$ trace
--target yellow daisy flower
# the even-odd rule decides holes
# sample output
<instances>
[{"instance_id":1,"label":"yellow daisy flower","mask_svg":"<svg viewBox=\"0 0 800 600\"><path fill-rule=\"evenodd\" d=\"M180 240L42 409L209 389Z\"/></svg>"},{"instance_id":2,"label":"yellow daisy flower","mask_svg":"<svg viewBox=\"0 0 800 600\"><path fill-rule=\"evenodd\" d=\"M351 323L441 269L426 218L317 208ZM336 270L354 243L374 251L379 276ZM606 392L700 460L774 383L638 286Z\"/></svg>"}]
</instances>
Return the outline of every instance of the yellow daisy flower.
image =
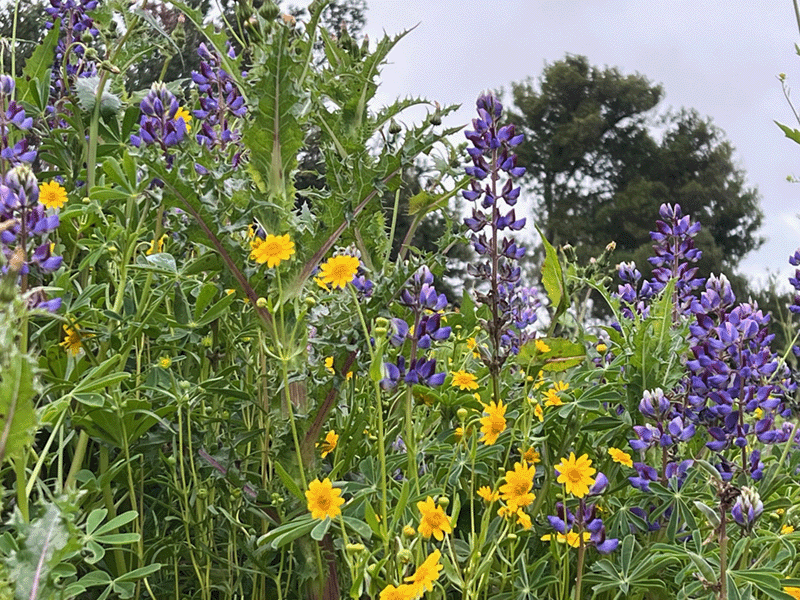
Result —
<instances>
[{"instance_id":1,"label":"yellow daisy flower","mask_svg":"<svg viewBox=\"0 0 800 600\"><path fill-rule=\"evenodd\" d=\"M305 493L307 500L307 508L311 512L312 518L323 520L327 517L333 519L341 514L340 506L344 503L344 499L340 497L341 490L333 487L329 478L326 478L321 482L317 479L309 483L309 488Z\"/></svg>"},{"instance_id":2,"label":"yellow daisy flower","mask_svg":"<svg viewBox=\"0 0 800 600\"><path fill-rule=\"evenodd\" d=\"M347 284L351 282L357 272L360 262L358 258L350 255L339 255L331 258L321 265L318 279L324 284L343 289Z\"/></svg>"},{"instance_id":3,"label":"yellow daisy flower","mask_svg":"<svg viewBox=\"0 0 800 600\"><path fill-rule=\"evenodd\" d=\"M586 453L577 459L572 451L569 458L562 458L561 463L555 466L555 469L559 474L556 482L565 484L567 492L579 498L586 496L589 491L589 487L595 483L595 479L591 476L597 473L595 469L591 467L591 461Z\"/></svg>"},{"instance_id":4,"label":"yellow daisy flower","mask_svg":"<svg viewBox=\"0 0 800 600\"><path fill-rule=\"evenodd\" d=\"M559 406L563 405L563 401L561 399L558 395L555 389L552 388L546 391L544 397L545 402L545 406Z\"/></svg>"},{"instance_id":5,"label":"yellow daisy flower","mask_svg":"<svg viewBox=\"0 0 800 600\"><path fill-rule=\"evenodd\" d=\"M265 239L251 250L250 258L261 264L267 263L267 267L271 268L279 265L281 261L290 259L295 252L294 242L291 241L288 234L280 236L269 234Z\"/></svg>"},{"instance_id":6,"label":"yellow daisy flower","mask_svg":"<svg viewBox=\"0 0 800 600\"><path fill-rule=\"evenodd\" d=\"M565 391L569 389L569 385L567 382L561 381L557 381L553 384L553 388L556 392L560 392Z\"/></svg>"},{"instance_id":7,"label":"yellow daisy flower","mask_svg":"<svg viewBox=\"0 0 800 600\"><path fill-rule=\"evenodd\" d=\"M781 528L780 532L782 535L786 535L790 534L794 532L794 527L790 525L786 524L783 524Z\"/></svg>"},{"instance_id":8,"label":"yellow daisy flower","mask_svg":"<svg viewBox=\"0 0 800 600\"><path fill-rule=\"evenodd\" d=\"M535 475L535 467L524 465L520 462L514 465L514 471L507 471L505 477L506 483L499 488L500 496L507 504L512 511L530 505L535 499L535 494L531 491L533 487L533 479Z\"/></svg>"},{"instance_id":9,"label":"yellow daisy flower","mask_svg":"<svg viewBox=\"0 0 800 600\"><path fill-rule=\"evenodd\" d=\"M542 423L544 419L544 415L543 410L541 405L537 402L535 405L534 410L534 414L538 419Z\"/></svg>"},{"instance_id":10,"label":"yellow daisy flower","mask_svg":"<svg viewBox=\"0 0 800 600\"><path fill-rule=\"evenodd\" d=\"M486 501L490 503L499 500L500 496L498 492L494 491L488 486L481 486L477 491L477 495Z\"/></svg>"},{"instance_id":11,"label":"yellow daisy flower","mask_svg":"<svg viewBox=\"0 0 800 600\"><path fill-rule=\"evenodd\" d=\"M333 367L334 361L333 357L332 356L324 358L324 363L325 367L330 373L335 374L335 371Z\"/></svg>"},{"instance_id":12,"label":"yellow daisy flower","mask_svg":"<svg viewBox=\"0 0 800 600\"><path fill-rule=\"evenodd\" d=\"M436 548L416 570L411 576L405 578L404 581L409 582L414 589L415 597L421 596L425 591L433 591L433 582L438 579L443 566L439 561L441 557L441 552Z\"/></svg>"},{"instance_id":13,"label":"yellow daisy flower","mask_svg":"<svg viewBox=\"0 0 800 600\"><path fill-rule=\"evenodd\" d=\"M41 184L39 187L39 202L47 208L58 209L62 208L67 201L67 191L56 181L51 181Z\"/></svg>"},{"instance_id":14,"label":"yellow daisy flower","mask_svg":"<svg viewBox=\"0 0 800 600\"><path fill-rule=\"evenodd\" d=\"M491 401L489 405L484 405L484 411L485 416L480 419L481 426L481 432L483 436L482 440L485 445L491 445L495 444L499 436L506 428L506 423L505 414L507 406L503 405L502 401L495 402Z\"/></svg>"},{"instance_id":15,"label":"yellow daisy flower","mask_svg":"<svg viewBox=\"0 0 800 600\"><path fill-rule=\"evenodd\" d=\"M329 454L334 451L337 446L338 441L339 437L333 429L326 434L325 440L321 443L318 443L316 446L321 448L321 458L325 458Z\"/></svg>"},{"instance_id":16,"label":"yellow daisy flower","mask_svg":"<svg viewBox=\"0 0 800 600\"><path fill-rule=\"evenodd\" d=\"M65 339L60 344L65 350L67 352L73 356L77 356L83 348L82 344L82 340L93 336L90 334L81 334L80 329L76 324L73 328L63 324L63 330L65 333Z\"/></svg>"},{"instance_id":17,"label":"yellow daisy flower","mask_svg":"<svg viewBox=\"0 0 800 600\"><path fill-rule=\"evenodd\" d=\"M451 385L462 390L474 390L478 388L477 379L475 375L466 371L460 370L451 373L453 377Z\"/></svg>"},{"instance_id":18,"label":"yellow daisy flower","mask_svg":"<svg viewBox=\"0 0 800 600\"><path fill-rule=\"evenodd\" d=\"M480 358L480 354L478 350L478 345L476 339L473 337L469 337L466 341L467 348L472 351L473 358Z\"/></svg>"},{"instance_id":19,"label":"yellow daisy flower","mask_svg":"<svg viewBox=\"0 0 800 600\"><path fill-rule=\"evenodd\" d=\"M183 119L185 124L187 133L191 132L191 123L192 117L188 110L181 106L176 112L174 119Z\"/></svg>"},{"instance_id":20,"label":"yellow daisy flower","mask_svg":"<svg viewBox=\"0 0 800 600\"><path fill-rule=\"evenodd\" d=\"M613 461L628 467L633 467L633 463L631 455L619 449L611 447L608 451L609 455L611 456Z\"/></svg>"},{"instance_id":21,"label":"yellow daisy flower","mask_svg":"<svg viewBox=\"0 0 800 600\"><path fill-rule=\"evenodd\" d=\"M162 356L159 360L158 362L159 366L163 369L167 369L171 367L172 363L172 359L170 357L166 356Z\"/></svg>"},{"instance_id":22,"label":"yellow daisy flower","mask_svg":"<svg viewBox=\"0 0 800 600\"><path fill-rule=\"evenodd\" d=\"M581 536L577 532L569 531L565 534L557 533L556 540L560 543L566 543L574 548L578 548L580 544L580 540ZM591 534L588 532L583 532L583 540L586 545L591 539ZM539 538L543 541L549 541L553 538L551 534L546 534Z\"/></svg>"},{"instance_id":23,"label":"yellow daisy flower","mask_svg":"<svg viewBox=\"0 0 800 600\"><path fill-rule=\"evenodd\" d=\"M521 457L527 462L531 464L535 464L541 461L540 455L533 447L529 447L528 449L523 451L520 448Z\"/></svg>"},{"instance_id":24,"label":"yellow daisy flower","mask_svg":"<svg viewBox=\"0 0 800 600\"><path fill-rule=\"evenodd\" d=\"M421 520L418 529L425 539L430 538L432 534L439 541L443 540L444 533L452 533L452 527L448 517L441 506L435 504L432 498L428 496L425 501L418 502L417 506L421 514Z\"/></svg>"},{"instance_id":25,"label":"yellow daisy flower","mask_svg":"<svg viewBox=\"0 0 800 600\"><path fill-rule=\"evenodd\" d=\"M536 339L534 343L535 343L535 348L541 353L545 353L550 352L551 349L546 343L539 339Z\"/></svg>"},{"instance_id":26,"label":"yellow daisy flower","mask_svg":"<svg viewBox=\"0 0 800 600\"><path fill-rule=\"evenodd\" d=\"M389 583L380 593L379 600L414 600L417 598L416 587L407 584L403 584L397 587Z\"/></svg>"}]
</instances>

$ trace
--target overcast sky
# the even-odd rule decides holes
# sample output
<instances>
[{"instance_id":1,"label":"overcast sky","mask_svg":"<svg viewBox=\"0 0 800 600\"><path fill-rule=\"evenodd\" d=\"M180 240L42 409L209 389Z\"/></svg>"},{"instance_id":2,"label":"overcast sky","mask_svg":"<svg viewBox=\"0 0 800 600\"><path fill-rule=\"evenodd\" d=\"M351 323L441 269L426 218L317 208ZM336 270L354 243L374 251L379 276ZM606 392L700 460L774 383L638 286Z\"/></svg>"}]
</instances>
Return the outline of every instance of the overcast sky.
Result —
<instances>
[{"instance_id":1,"label":"overcast sky","mask_svg":"<svg viewBox=\"0 0 800 600\"><path fill-rule=\"evenodd\" d=\"M800 176L800 146L785 138L773 119L798 128L776 76L784 71L800 107L800 59L793 46L799 38L791 0L772 2L748 0L651 0L647 3L619 0L503 0L490 3L471 0L368 0L366 32L373 41L385 32L393 35L417 25L389 55L391 63L383 69L379 100L386 104L399 96L420 95L444 104L462 104L462 108L445 122L445 126L469 122L473 115L475 98L484 90L501 88L529 76L538 76L545 64L562 58L568 53L586 55L594 66L616 66L624 73L638 72L664 87L665 97L660 108L693 108L719 126L736 149L735 161L746 171L749 185L759 188L765 217L761 232L768 242L745 259L739 269L747 276L764 280L767 271L779 272L783 278L794 272L786 260L800 244L800 185L787 182L787 175Z\"/></svg>"}]
</instances>

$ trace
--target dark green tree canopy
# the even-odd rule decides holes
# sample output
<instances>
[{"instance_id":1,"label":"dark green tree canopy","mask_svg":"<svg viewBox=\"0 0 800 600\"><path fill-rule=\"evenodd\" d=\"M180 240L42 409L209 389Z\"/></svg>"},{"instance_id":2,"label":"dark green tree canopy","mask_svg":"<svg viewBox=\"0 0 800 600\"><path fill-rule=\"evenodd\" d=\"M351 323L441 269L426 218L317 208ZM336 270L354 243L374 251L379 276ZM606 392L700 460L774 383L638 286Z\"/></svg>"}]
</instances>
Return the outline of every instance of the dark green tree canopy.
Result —
<instances>
[{"instance_id":1,"label":"dark green tree canopy","mask_svg":"<svg viewBox=\"0 0 800 600\"><path fill-rule=\"evenodd\" d=\"M581 260L600 254L609 241L617 242L616 261L635 260L642 272L650 272L646 259L652 253L650 235L661 203L677 203L704 227L696 242L704 254L700 267L702 274L732 270L748 252L759 247L763 240L756 233L762 219L757 189L747 186L744 173L733 161L733 148L720 129L691 109L658 115L656 109L663 95L662 89L640 74L624 75L616 68L592 67L585 56L570 56L546 66L540 78L512 84L513 107L509 118L526 137L518 149L520 164L528 168L527 184L535 199L534 219L552 243L574 245Z\"/></svg>"}]
</instances>

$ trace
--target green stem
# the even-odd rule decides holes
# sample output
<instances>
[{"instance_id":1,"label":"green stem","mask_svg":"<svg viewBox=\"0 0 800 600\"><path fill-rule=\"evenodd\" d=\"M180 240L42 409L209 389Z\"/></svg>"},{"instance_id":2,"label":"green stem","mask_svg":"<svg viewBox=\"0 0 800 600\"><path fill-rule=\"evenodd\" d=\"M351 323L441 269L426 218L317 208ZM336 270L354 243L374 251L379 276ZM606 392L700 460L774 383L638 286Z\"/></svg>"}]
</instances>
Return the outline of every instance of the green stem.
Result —
<instances>
[{"instance_id":1,"label":"green stem","mask_svg":"<svg viewBox=\"0 0 800 600\"><path fill-rule=\"evenodd\" d=\"M27 464L27 448L23 450L22 455L13 459L16 481L17 502L19 510L24 522L29 522L29 512L28 497L25 492L27 485L26 462Z\"/></svg>"},{"instance_id":2,"label":"green stem","mask_svg":"<svg viewBox=\"0 0 800 600\"><path fill-rule=\"evenodd\" d=\"M378 423L378 450L381 469L381 528L384 544L384 551L388 550L388 497L387 474L385 443L385 429L383 413L382 393L378 381L373 381L377 405L376 412ZM370 341L370 334L353 285L348 285L363 331L370 357L370 365L374 364L375 358L374 350Z\"/></svg>"},{"instance_id":3,"label":"green stem","mask_svg":"<svg viewBox=\"0 0 800 600\"><path fill-rule=\"evenodd\" d=\"M85 455L89 439L89 433L85 430L81 430L69 472L65 482L64 489L68 491L74 488L77 473L81 469L83 460Z\"/></svg>"}]
</instances>

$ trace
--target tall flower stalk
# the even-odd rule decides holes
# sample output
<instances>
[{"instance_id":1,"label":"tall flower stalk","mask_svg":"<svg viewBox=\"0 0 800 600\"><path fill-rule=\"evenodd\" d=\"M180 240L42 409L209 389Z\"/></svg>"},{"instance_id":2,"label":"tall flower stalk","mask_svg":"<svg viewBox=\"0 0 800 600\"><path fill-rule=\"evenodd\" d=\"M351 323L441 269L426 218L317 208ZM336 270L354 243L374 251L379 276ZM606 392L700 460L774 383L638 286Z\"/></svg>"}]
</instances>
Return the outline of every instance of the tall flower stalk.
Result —
<instances>
[{"instance_id":1,"label":"tall flower stalk","mask_svg":"<svg viewBox=\"0 0 800 600\"><path fill-rule=\"evenodd\" d=\"M488 292L476 292L477 301L489 305L492 318L484 324L490 337L490 356L483 358L491 375L494 397L499 399L499 374L514 346L506 341L514 338L506 333L512 320L511 296L520 278L520 267L516 262L524 256L525 248L517 244L513 238L504 234L505 230L518 231L525 225L526 218L516 219L514 207L520 195L520 187L514 185L514 179L525 174L525 168L517 166L517 158L511 149L523 141L523 136L516 134L514 125L501 126L502 104L491 94L480 96L477 101L478 118L472 120L474 129L464 133L473 146L467 150L473 163L464 170L472 177L469 190L462 192L465 198L474 203L471 216L465 219L465 223L472 232L471 241L474 250L485 259L476 265L469 265L468 272L473 276L488 283Z\"/></svg>"}]
</instances>

